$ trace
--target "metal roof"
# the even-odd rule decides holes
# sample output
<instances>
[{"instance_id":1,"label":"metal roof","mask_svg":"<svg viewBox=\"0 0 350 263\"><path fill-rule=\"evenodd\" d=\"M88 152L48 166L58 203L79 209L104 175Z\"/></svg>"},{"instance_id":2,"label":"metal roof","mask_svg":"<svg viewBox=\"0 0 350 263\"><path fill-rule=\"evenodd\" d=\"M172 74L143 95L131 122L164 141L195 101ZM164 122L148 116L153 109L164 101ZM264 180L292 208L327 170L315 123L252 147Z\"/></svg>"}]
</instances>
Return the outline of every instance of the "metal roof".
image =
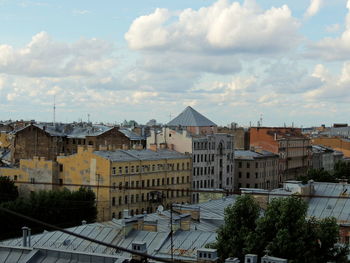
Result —
<instances>
[{"instance_id":1,"label":"metal roof","mask_svg":"<svg viewBox=\"0 0 350 263\"><path fill-rule=\"evenodd\" d=\"M94 154L95 154L112 161L119 161L124 162L122 161L153 160L157 160L178 159L187 159L191 157L188 155L182 154L175 151L167 150L166 149L162 150L155 151L149 150L143 149L145 150L126 150L104 151L95 151Z\"/></svg>"},{"instance_id":2,"label":"metal roof","mask_svg":"<svg viewBox=\"0 0 350 263\"><path fill-rule=\"evenodd\" d=\"M346 184L332 183L314 183L315 191L315 196L326 196L324 197L314 197L310 199L309 203L308 212L308 216L313 216L317 218L334 217L337 219L338 223L350 223L350 185ZM327 196L332 196L332 198L327 198ZM340 198L333 198L338 197Z\"/></svg>"},{"instance_id":3,"label":"metal roof","mask_svg":"<svg viewBox=\"0 0 350 263\"><path fill-rule=\"evenodd\" d=\"M243 159L252 160L261 158L272 157L277 157L279 156L271 152L263 150L264 151L259 152L248 150L235 150L234 153L235 159Z\"/></svg>"},{"instance_id":4,"label":"metal roof","mask_svg":"<svg viewBox=\"0 0 350 263\"><path fill-rule=\"evenodd\" d=\"M201 114L192 108L192 107L189 106L185 108L185 110L167 124L169 126L182 126L186 127L190 126L201 127L213 126L217 126L215 123L211 121Z\"/></svg>"},{"instance_id":5,"label":"metal roof","mask_svg":"<svg viewBox=\"0 0 350 263\"><path fill-rule=\"evenodd\" d=\"M130 129L125 128L121 128L118 130L122 133L132 141L138 141L145 140L147 139L143 136L141 136L132 131L128 130Z\"/></svg>"}]
</instances>

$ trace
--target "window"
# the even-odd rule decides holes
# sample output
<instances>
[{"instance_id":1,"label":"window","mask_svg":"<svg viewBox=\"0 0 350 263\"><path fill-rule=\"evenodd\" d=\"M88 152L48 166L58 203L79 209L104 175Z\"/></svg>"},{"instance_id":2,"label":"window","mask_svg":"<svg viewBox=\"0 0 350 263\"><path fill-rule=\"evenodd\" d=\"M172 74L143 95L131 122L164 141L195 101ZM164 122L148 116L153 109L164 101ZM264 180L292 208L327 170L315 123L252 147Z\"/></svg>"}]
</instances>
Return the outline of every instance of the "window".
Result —
<instances>
[{"instance_id":1,"label":"window","mask_svg":"<svg viewBox=\"0 0 350 263\"><path fill-rule=\"evenodd\" d=\"M127 194L124 198L124 203L127 204L128 204L128 198Z\"/></svg>"},{"instance_id":2,"label":"window","mask_svg":"<svg viewBox=\"0 0 350 263\"><path fill-rule=\"evenodd\" d=\"M255 176L257 179L258 177L258 173L256 171Z\"/></svg>"},{"instance_id":3,"label":"window","mask_svg":"<svg viewBox=\"0 0 350 263\"><path fill-rule=\"evenodd\" d=\"M250 173L248 171L246 174L246 178L250 178Z\"/></svg>"},{"instance_id":4,"label":"window","mask_svg":"<svg viewBox=\"0 0 350 263\"><path fill-rule=\"evenodd\" d=\"M119 167L119 173L121 176L122 172L122 167Z\"/></svg>"},{"instance_id":5,"label":"window","mask_svg":"<svg viewBox=\"0 0 350 263\"><path fill-rule=\"evenodd\" d=\"M246 168L250 168L250 163L248 161L246 166L248 167Z\"/></svg>"},{"instance_id":6,"label":"window","mask_svg":"<svg viewBox=\"0 0 350 263\"><path fill-rule=\"evenodd\" d=\"M122 197L120 195L119 200L119 205L122 205Z\"/></svg>"},{"instance_id":7,"label":"window","mask_svg":"<svg viewBox=\"0 0 350 263\"><path fill-rule=\"evenodd\" d=\"M164 185L165 181L164 177L163 179L162 177L162 185Z\"/></svg>"},{"instance_id":8,"label":"window","mask_svg":"<svg viewBox=\"0 0 350 263\"><path fill-rule=\"evenodd\" d=\"M63 172L63 165L61 163L59 166L59 171L62 172Z\"/></svg>"},{"instance_id":9,"label":"window","mask_svg":"<svg viewBox=\"0 0 350 263\"><path fill-rule=\"evenodd\" d=\"M142 180L142 188L146 187L145 186L145 182L146 181Z\"/></svg>"},{"instance_id":10,"label":"window","mask_svg":"<svg viewBox=\"0 0 350 263\"><path fill-rule=\"evenodd\" d=\"M242 174L243 173L239 172L239 178L242 178Z\"/></svg>"},{"instance_id":11,"label":"window","mask_svg":"<svg viewBox=\"0 0 350 263\"><path fill-rule=\"evenodd\" d=\"M255 168L258 168L258 162L255 163Z\"/></svg>"},{"instance_id":12,"label":"window","mask_svg":"<svg viewBox=\"0 0 350 263\"><path fill-rule=\"evenodd\" d=\"M131 195L131 203L134 203L134 195Z\"/></svg>"},{"instance_id":13,"label":"window","mask_svg":"<svg viewBox=\"0 0 350 263\"><path fill-rule=\"evenodd\" d=\"M115 197L112 197L112 206L115 206Z\"/></svg>"},{"instance_id":14,"label":"window","mask_svg":"<svg viewBox=\"0 0 350 263\"><path fill-rule=\"evenodd\" d=\"M134 166L131 166L131 173L134 173Z\"/></svg>"},{"instance_id":15,"label":"window","mask_svg":"<svg viewBox=\"0 0 350 263\"><path fill-rule=\"evenodd\" d=\"M113 189L116 189L116 183L113 183Z\"/></svg>"},{"instance_id":16,"label":"window","mask_svg":"<svg viewBox=\"0 0 350 263\"><path fill-rule=\"evenodd\" d=\"M150 180L147 180L147 187L150 187Z\"/></svg>"},{"instance_id":17,"label":"window","mask_svg":"<svg viewBox=\"0 0 350 263\"><path fill-rule=\"evenodd\" d=\"M157 179L157 186L160 186L160 179Z\"/></svg>"},{"instance_id":18,"label":"window","mask_svg":"<svg viewBox=\"0 0 350 263\"><path fill-rule=\"evenodd\" d=\"M59 179L59 184L62 185L63 185L63 179ZM17 176L15 176L14 180L16 181L17 180Z\"/></svg>"},{"instance_id":19,"label":"window","mask_svg":"<svg viewBox=\"0 0 350 263\"><path fill-rule=\"evenodd\" d=\"M112 175L116 175L116 167L113 167L112 170Z\"/></svg>"},{"instance_id":20,"label":"window","mask_svg":"<svg viewBox=\"0 0 350 263\"><path fill-rule=\"evenodd\" d=\"M239 162L238 164L239 168L242 168L242 162Z\"/></svg>"},{"instance_id":21,"label":"window","mask_svg":"<svg viewBox=\"0 0 350 263\"><path fill-rule=\"evenodd\" d=\"M152 171L155 171L155 165L152 165Z\"/></svg>"},{"instance_id":22,"label":"window","mask_svg":"<svg viewBox=\"0 0 350 263\"><path fill-rule=\"evenodd\" d=\"M155 186L155 179L152 179L152 186Z\"/></svg>"},{"instance_id":23,"label":"window","mask_svg":"<svg viewBox=\"0 0 350 263\"><path fill-rule=\"evenodd\" d=\"M136 173L140 172L139 171L139 166L136 166Z\"/></svg>"},{"instance_id":24,"label":"window","mask_svg":"<svg viewBox=\"0 0 350 263\"><path fill-rule=\"evenodd\" d=\"M180 178L178 176L176 179L176 183L179 184L180 182Z\"/></svg>"},{"instance_id":25,"label":"window","mask_svg":"<svg viewBox=\"0 0 350 263\"><path fill-rule=\"evenodd\" d=\"M126 166L125 169L125 173L128 174L128 166Z\"/></svg>"},{"instance_id":26,"label":"window","mask_svg":"<svg viewBox=\"0 0 350 263\"><path fill-rule=\"evenodd\" d=\"M33 185L35 182L35 178L30 178L30 181Z\"/></svg>"}]
</instances>

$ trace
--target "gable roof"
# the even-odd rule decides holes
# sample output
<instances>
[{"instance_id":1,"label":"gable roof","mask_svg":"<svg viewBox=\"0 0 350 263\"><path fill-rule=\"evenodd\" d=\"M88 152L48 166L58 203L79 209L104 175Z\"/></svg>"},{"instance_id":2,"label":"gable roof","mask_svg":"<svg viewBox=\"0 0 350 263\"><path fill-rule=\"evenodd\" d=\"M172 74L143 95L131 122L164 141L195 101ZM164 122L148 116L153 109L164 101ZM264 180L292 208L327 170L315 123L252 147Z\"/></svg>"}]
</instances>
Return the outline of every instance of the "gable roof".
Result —
<instances>
[{"instance_id":1,"label":"gable roof","mask_svg":"<svg viewBox=\"0 0 350 263\"><path fill-rule=\"evenodd\" d=\"M166 125L171 126L182 126L186 127L191 126L198 127L217 126L216 124L192 108L192 107L189 106L185 108L186 109L175 118Z\"/></svg>"}]
</instances>

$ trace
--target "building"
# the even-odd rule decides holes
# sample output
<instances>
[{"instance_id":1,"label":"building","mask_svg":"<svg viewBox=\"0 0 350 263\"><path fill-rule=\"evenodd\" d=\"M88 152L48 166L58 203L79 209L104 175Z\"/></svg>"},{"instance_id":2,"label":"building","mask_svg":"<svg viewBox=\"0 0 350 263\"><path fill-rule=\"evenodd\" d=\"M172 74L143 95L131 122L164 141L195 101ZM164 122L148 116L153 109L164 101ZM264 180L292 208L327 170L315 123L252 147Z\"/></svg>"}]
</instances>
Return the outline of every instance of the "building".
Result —
<instances>
[{"instance_id":1,"label":"building","mask_svg":"<svg viewBox=\"0 0 350 263\"><path fill-rule=\"evenodd\" d=\"M277 127L250 127L250 144L251 148L265 150L279 155L279 182L282 182L286 180L294 179L298 176L305 175L307 171L312 165L312 151L310 139L301 133L301 129L297 128Z\"/></svg>"},{"instance_id":2,"label":"building","mask_svg":"<svg viewBox=\"0 0 350 263\"><path fill-rule=\"evenodd\" d=\"M167 125L173 128L164 127L161 132L151 131L151 136L147 138L147 148L154 149L161 148L168 148L183 153L191 154L193 164L191 181L192 189L215 189L234 190L234 135L222 133L215 133L216 125L191 107L187 107L183 112ZM200 198L198 193L193 193L192 198L192 202L198 202ZM178 126L173 125L178 124Z\"/></svg>"},{"instance_id":3,"label":"building","mask_svg":"<svg viewBox=\"0 0 350 263\"><path fill-rule=\"evenodd\" d=\"M58 166L56 162L49 160L47 160L43 157L35 157L32 159L21 159L18 167L4 166L6 167L0 167L0 176L5 176L15 181L17 187L21 196L29 195L31 191L47 190L51 190L58 189L57 183L58 181ZM42 184L34 184L38 182Z\"/></svg>"},{"instance_id":4,"label":"building","mask_svg":"<svg viewBox=\"0 0 350 263\"><path fill-rule=\"evenodd\" d=\"M167 208L172 203L186 203L190 202L190 196L191 156L168 150L150 151L152 150L126 150L104 151L95 151L92 146L80 146L76 154L68 156L60 156L56 159L59 164L59 176L60 184L71 190L75 190L82 185L90 186L96 195L98 208L98 221L110 220L112 218L121 218L125 210L132 215L142 214L145 211L149 213L154 212L160 204ZM77 184L77 186L69 186L72 184Z\"/></svg>"},{"instance_id":5,"label":"building","mask_svg":"<svg viewBox=\"0 0 350 263\"><path fill-rule=\"evenodd\" d=\"M250 149L249 140L249 131L246 129L242 127L237 127L237 125L235 123L230 126L232 127L218 127L218 133L223 133L232 134L234 138L234 149L237 150L248 150Z\"/></svg>"},{"instance_id":6,"label":"building","mask_svg":"<svg viewBox=\"0 0 350 263\"><path fill-rule=\"evenodd\" d=\"M344 156L342 152L336 151L330 148L318 145L313 145L312 148L313 153L312 156L312 168L315 169L323 169L327 171L333 171L335 163L343 159L343 155Z\"/></svg>"},{"instance_id":7,"label":"building","mask_svg":"<svg viewBox=\"0 0 350 263\"><path fill-rule=\"evenodd\" d=\"M167 124L168 127L185 129L186 130L191 134L200 135L212 134L216 132L217 132L217 125L213 122L192 108L192 107L188 106L187 108L176 117Z\"/></svg>"},{"instance_id":8,"label":"building","mask_svg":"<svg viewBox=\"0 0 350 263\"><path fill-rule=\"evenodd\" d=\"M345 158L346 157L349 158L350 156L350 139L338 137L316 137L318 138L313 138L311 139L311 143L314 145L320 145L320 146L332 148L334 150L339 151L343 153Z\"/></svg>"},{"instance_id":9,"label":"building","mask_svg":"<svg viewBox=\"0 0 350 263\"><path fill-rule=\"evenodd\" d=\"M272 189L277 188L279 184L278 170L279 156L276 154L263 150L259 152L253 151L241 151L235 150L235 170L236 174L235 178L237 181L238 188L249 188Z\"/></svg>"},{"instance_id":10,"label":"building","mask_svg":"<svg viewBox=\"0 0 350 263\"><path fill-rule=\"evenodd\" d=\"M44 157L48 160L55 160L58 155L62 154L67 155L76 153L78 145L92 145L97 149L101 148L116 149L129 148L134 146L135 144L134 140L125 135L125 133L119 131L119 127L110 127L99 125L93 125L89 123L80 123L76 124L55 124L54 126L50 124L32 124L25 127L14 132L15 136L13 146L13 162L18 164L20 159L31 159L35 156Z\"/></svg>"}]
</instances>

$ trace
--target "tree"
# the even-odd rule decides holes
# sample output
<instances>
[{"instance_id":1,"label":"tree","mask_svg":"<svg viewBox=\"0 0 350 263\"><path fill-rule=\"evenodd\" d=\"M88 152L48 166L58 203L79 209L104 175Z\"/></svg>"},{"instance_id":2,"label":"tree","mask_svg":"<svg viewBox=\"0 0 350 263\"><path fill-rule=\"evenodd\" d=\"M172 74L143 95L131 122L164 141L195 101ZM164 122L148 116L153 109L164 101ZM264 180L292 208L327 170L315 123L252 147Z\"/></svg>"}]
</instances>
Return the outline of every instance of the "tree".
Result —
<instances>
[{"instance_id":1,"label":"tree","mask_svg":"<svg viewBox=\"0 0 350 263\"><path fill-rule=\"evenodd\" d=\"M301 176L296 179L303 181L301 182L305 183L309 180L313 180L317 182L337 182L337 180L336 176L327 171L323 169L309 169L306 176Z\"/></svg>"},{"instance_id":2,"label":"tree","mask_svg":"<svg viewBox=\"0 0 350 263\"><path fill-rule=\"evenodd\" d=\"M339 179L346 178L346 179L350 179L350 163L345 162L340 160L336 164L335 162L334 169L334 176Z\"/></svg>"},{"instance_id":3,"label":"tree","mask_svg":"<svg viewBox=\"0 0 350 263\"><path fill-rule=\"evenodd\" d=\"M340 260L346 255L347 247L341 248L336 246L339 238L339 229L335 218L327 218L319 220L314 218L306 219L307 213L307 204L298 195L286 198L276 198L271 201L266 210L265 215L258 220L256 231L251 240L249 250L261 256L268 252L271 255L287 259L291 262L326 262L337 259Z\"/></svg>"},{"instance_id":4,"label":"tree","mask_svg":"<svg viewBox=\"0 0 350 263\"><path fill-rule=\"evenodd\" d=\"M256 225L256 221L259 215L260 210L259 206L252 196L248 195L244 195L237 198L236 202L233 205L229 206L225 209L224 225L219 228L216 242L210 246L217 249L220 257L223 262L225 258L232 257L238 257L242 260L244 258L245 250L249 237L255 229Z\"/></svg>"},{"instance_id":5,"label":"tree","mask_svg":"<svg viewBox=\"0 0 350 263\"><path fill-rule=\"evenodd\" d=\"M34 192L27 198L19 198L11 202L3 202L0 206L11 210L40 220L61 227L68 227L80 225L82 221L92 222L96 221L97 211L94 192L85 188L81 188L77 191L72 192L66 189L59 191L44 191ZM25 225L31 228L33 233L39 232L45 230L42 226L2 212L0 212L0 224L4 230L0 232L0 239L12 237L20 234L21 228Z\"/></svg>"},{"instance_id":6,"label":"tree","mask_svg":"<svg viewBox=\"0 0 350 263\"><path fill-rule=\"evenodd\" d=\"M285 198L274 198L268 205L264 214L259 217L259 208L257 204L251 196L246 195L238 198L235 204L229 207L225 211L225 220L224 224L218 231L217 241L210 246L218 249L218 253L221 261L228 257L238 257L242 260L244 254L250 253L259 255L260 258L267 253L274 256L288 259L288 262L293 263L340 262L346 262L346 256L348 253L348 246L341 246L337 244L339 237L339 228L335 218L329 218L321 219L311 218L307 219L307 204L299 196L293 196Z\"/></svg>"},{"instance_id":7,"label":"tree","mask_svg":"<svg viewBox=\"0 0 350 263\"><path fill-rule=\"evenodd\" d=\"M0 176L0 203L10 201L12 201L18 198L18 191L17 187L12 180L8 177L4 176Z\"/></svg>"}]
</instances>

